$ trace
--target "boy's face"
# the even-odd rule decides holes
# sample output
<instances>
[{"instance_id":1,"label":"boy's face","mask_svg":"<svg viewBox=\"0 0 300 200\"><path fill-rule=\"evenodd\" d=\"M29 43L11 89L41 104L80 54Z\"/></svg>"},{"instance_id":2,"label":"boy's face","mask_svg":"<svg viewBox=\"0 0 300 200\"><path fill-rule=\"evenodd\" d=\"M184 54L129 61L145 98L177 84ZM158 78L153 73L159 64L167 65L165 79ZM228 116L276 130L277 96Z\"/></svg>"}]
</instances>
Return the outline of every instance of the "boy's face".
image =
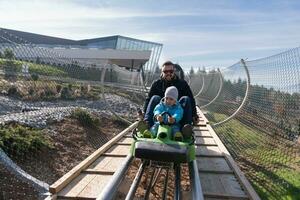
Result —
<instances>
[{"instance_id":1,"label":"boy's face","mask_svg":"<svg viewBox=\"0 0 300 200\"><path fill-rule=\"evenodd\" d=\"M174 105L176 102L176 100L172 98L168 97L165 97L165 103L170 106Z\"/></svg>"}]
</instances>

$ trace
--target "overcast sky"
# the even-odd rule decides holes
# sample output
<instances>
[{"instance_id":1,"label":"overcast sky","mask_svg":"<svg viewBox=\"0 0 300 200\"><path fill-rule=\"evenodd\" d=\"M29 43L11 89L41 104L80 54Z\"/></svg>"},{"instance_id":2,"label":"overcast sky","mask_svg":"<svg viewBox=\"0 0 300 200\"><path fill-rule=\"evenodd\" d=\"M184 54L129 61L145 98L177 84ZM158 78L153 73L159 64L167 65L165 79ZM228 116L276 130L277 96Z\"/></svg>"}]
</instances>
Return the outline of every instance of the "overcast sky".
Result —
<instances>
[{"instance_id":1,"label":"overcast sky","mask_svg":"<svg viewBox=\"0 0 300 200\"><path fill-rule=\"evenodd\" d=\"M300 0L276 0L239 0L186 0L182 1L176 0L169 1L163 0L61 0L0 0L0 27L71 39L77 40L114 35L121 35L164 44L160 63L166 60L177 62L186 68L203 66L210 67L225 67L235 63L241 58L255 59L271 55L291 48L300 46Z\"/></svg>"}]
</instances>

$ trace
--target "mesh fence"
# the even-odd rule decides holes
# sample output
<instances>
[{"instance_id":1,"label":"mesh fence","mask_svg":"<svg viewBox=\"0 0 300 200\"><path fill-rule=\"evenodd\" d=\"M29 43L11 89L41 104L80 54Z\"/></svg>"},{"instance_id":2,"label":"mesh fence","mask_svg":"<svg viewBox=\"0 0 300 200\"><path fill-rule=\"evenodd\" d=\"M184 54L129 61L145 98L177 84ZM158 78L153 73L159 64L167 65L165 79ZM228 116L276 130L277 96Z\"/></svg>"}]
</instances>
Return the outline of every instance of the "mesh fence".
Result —
<instances>
[{"instance_id":1,"label":"mesh fence","mask_svg":"<svg viewBox=\"0 0 300 200\"><path fill-rule=\"evenodd\" d=\"M59 54L53 49L38 46L0 29L0 143L0 199L36 199L43 198L50 185L111 138L122 129L126 127L128 122L135 120L136 111L143 104L147 89L144 85L150 86L151 82L160 76L160 70L142 70L122 68L104 61L77 60ZM210 121L219 136L259 194L264 199L299 199L300 177L299 141L300 127L300 62L299 47L278 55L251 61L242 61L223 69L207 71L203 70L186 76L195 96L197 103ZM177 69L178 76L184 76L183 72Z\"/></svg>"},{"instance_id":2,"label":"mesh fence","mask_svg":"<svg viewBox=\"0 0 300 200\"><path fill-rule=\"evenodd\" d=\"M98 61L76 60L57 53L54 49L38 46L22 39L0 28L0 171L0 199L43 199L48 191L48 187L84 159L122 130L132 121L136 118L137 109L141 107L145 97L145 89L141 72L136 69L126 69L104 61Z\"/></svg>"},{"instance_id":3,"label":"mesh fence","mask_svg":"<svg viewBox=\"0 0 300 200\"><path fill-rule=\"evenodd\" d=\"M220 84L220 80L208 72L204 83L208 89L204 89L196 98L198 103L213 126L216 132L253 185L262 199L300 199L300 187L300 100L300 48L296 48L283 53L262 59L237 63L227 68L221 70L222 79L223 84ZM195 75L198 76L198 81L202 80L201 75ZM216 98L215 101L208 105L206 104ZM249 73L249 77L247 77L247 69ZM218 96L218 90L222 90Z\"/></svg>"}]
</instances>

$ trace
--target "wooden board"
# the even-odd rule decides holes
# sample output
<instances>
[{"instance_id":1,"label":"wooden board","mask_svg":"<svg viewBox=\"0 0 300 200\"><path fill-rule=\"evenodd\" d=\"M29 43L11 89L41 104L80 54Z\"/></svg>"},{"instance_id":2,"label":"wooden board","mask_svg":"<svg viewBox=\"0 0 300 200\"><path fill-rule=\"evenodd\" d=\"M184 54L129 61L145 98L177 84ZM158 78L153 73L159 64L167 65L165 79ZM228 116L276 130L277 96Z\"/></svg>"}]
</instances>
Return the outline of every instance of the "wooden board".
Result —
<instances>
[{"instance_id":1,"label":"wooden board","mask_svg":"<svg viewBox=\"0 0 300 200\"><path fill-rule=\"evenodd\" d=\"M195 139L195 143L196 145L200 145L207 146L205 145L210 146L217 146L217 145L213 138L197 137Z\"/></svg>"},{"instance_id":2,"label":"wooden board","mask_svg":"<svg viewBox=\"0 0 300 200\"><path fill-rule=\"evenodd\" d=\"M202 173L200 172L199 174L201 182L202 189L204 194L215 194L231 196L246 197L247 197L246 193L243 190L239 184L235 176L236 175L228 174L222 174Z\"/></svg>"},{"instance_id":3,"label":"wooden board","mask_svg":"<svg viewBox=\"0 0 300 200\"><path fill-rule=\"evenodd\" d=\"M118 145L114 145L104 153L118 154L123 155L127 155L129 153L130 147L131 146Z\"/></svg>"},{"instance_id":4,"label":"wooden board","mask_svg":"<svg viewBox=\"0 0 300 200\"><path fill-rule=\"evenodd\" d=\"M231 173L233 172L224 158L210 157L200 157L196 159L198 160L197 161L198 169L200 171L222 172L225 173Z\"/></svg>"},{"instance_id":5,"label":"wooden board","mask_svg":"<svg viewBox=\"0 0 300 200\"><path fill-rule=\"evenodd\" d=\"M133 138L129 138L125 137L127 138L122 138L117 142L122 143L130 143L130 145L133 141Z\"/></svg>"},{"instance_id":6,"label":"wooden board","mask_svg":"<svg viewBox=\"0 0 300 200\"><path fill-rule=\"evenodd\" d=\"M79 194L92 180L96 175L92 174L81 174L74 179L65 187L59 192L57 196L59 200L59 197L76 198Z\"/></svg>"},{"instance_id":7,"label":"wooden board","mask_svg":"<svg viewBox=\"0 0 300 200\"><path fill-rule=\"evenodd\" d=\"M197 146L196 149L196 156L214 157L221 157L223 156L222 153L217 146Z\"/></svg>"},{"instance_id":8,"label":"wooden board","mask_svg":"<svg viewBox=\"0 0 300 200\"><path fill-rule=\"evenodd\" d=\"M112 176L106 175L96 175L89 184L78 194L77 198L82 198L87 199L91 198L95 199L100 195L102 191L110 180Z\"/></svg>"},{"instance_id":9,"label":"wooden board","mask_svg":"<svg viewBox=\"0 0 300 200\"><path fill-rule=\"evenodd\" d=\"M209 131L201 131L197 130L195 131L194 129L195 136L198 137L212 137Z\"/></svg>"},{"instance_id":10,"label":"wooden board","mask_svg":"<svg viewBox=\"0 0 300 200\"><path fill-rule=\"evenodd\" d=\"M192 130L197 131L206 130L207 131L208 130L206 126L194 126L194 129Z\"/></svg>"},{"instance_id":11,"label":"wooden board","mask_svg":"<svg viewBox=\"0 0 300 200\"><path fill-rule=\"evenodd\" d=\"M88 167L88 169L99 170L105 171L106 170L111 171L115 171L120 167L120 163L121 163L126 159L122 157L110 157L104 156L97 159L97 160Z\"/></svg>"}]
</instances>

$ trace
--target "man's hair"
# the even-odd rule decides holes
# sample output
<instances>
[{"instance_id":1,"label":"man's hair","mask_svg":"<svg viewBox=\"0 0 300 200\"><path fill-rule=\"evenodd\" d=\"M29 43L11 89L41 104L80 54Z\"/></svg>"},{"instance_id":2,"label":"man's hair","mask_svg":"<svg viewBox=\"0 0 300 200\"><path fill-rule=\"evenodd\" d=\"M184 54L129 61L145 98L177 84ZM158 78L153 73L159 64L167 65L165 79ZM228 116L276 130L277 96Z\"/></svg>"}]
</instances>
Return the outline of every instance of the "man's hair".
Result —
<instances>
[{"instance_id":1,"label":"man's hair","mask_svg":"<svg viewBox=\"0 0 300 200\"><path fill-rule=\"evenodd\" d=\"M174 65L171 61L167 61L163 63L162 67L166 65L173 65L174 67Z\"/></svg>"}]
</instances>

